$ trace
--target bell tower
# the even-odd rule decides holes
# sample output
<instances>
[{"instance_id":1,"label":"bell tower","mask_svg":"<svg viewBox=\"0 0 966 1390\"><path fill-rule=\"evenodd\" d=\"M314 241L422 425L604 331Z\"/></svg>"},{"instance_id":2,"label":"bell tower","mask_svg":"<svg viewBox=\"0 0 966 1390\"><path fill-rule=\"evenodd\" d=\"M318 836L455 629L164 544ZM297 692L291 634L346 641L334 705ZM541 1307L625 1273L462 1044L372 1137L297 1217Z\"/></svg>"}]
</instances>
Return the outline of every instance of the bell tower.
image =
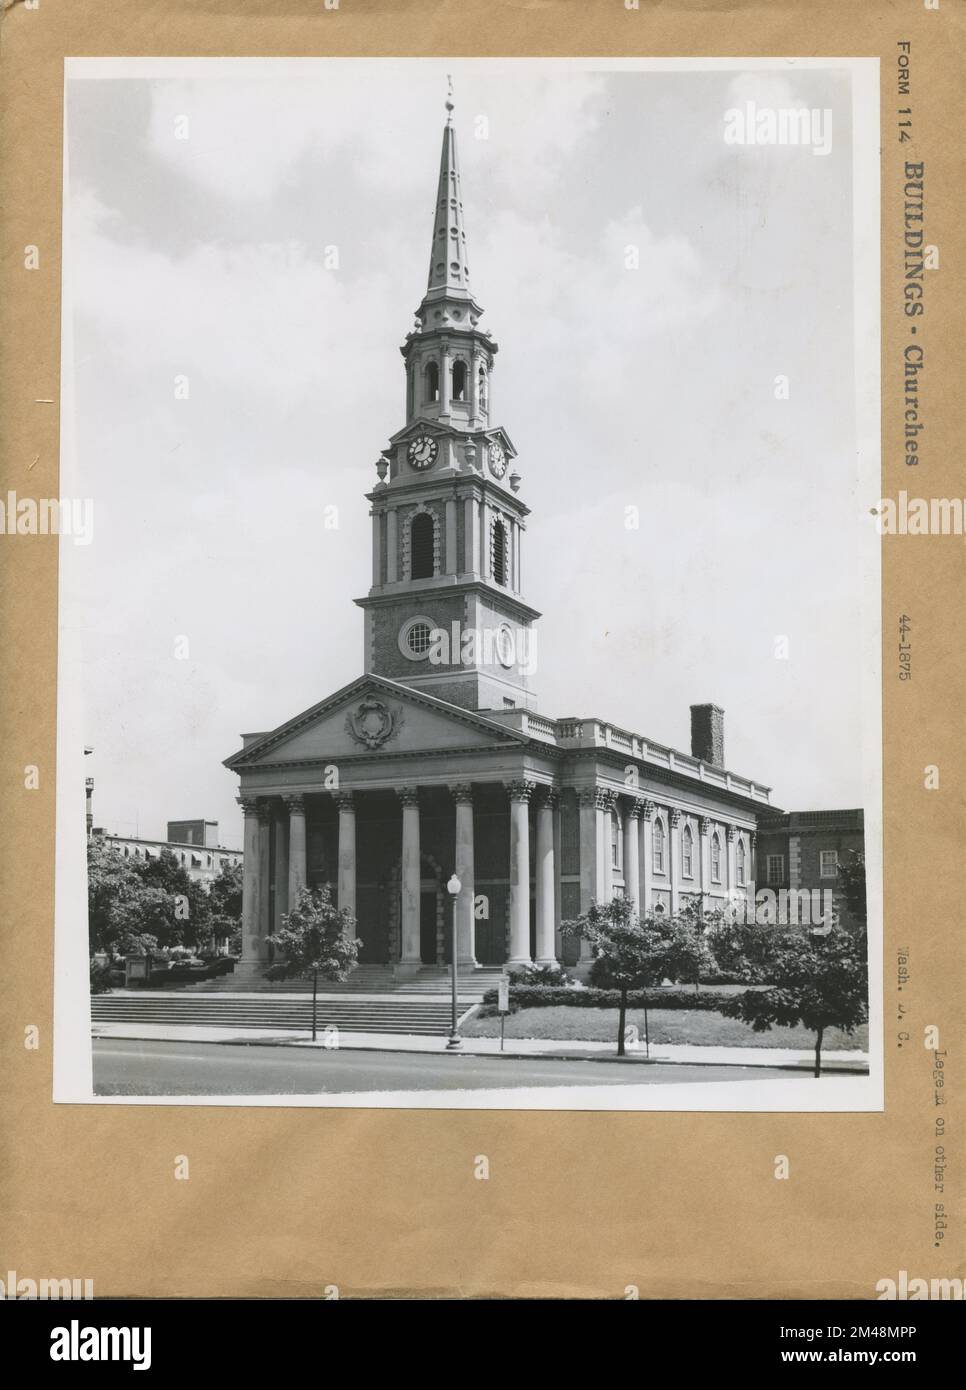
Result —
<instances>
[{"instance_id":1,"label":"bell tower","mask_svg":"<svg viewBox=\"0 0 966 1390\"><path fill-rule=\"evenodd\" d=\"M471 709L492 710L534 706L529 681L536 667L535 611L523 600L522 565L528 509L520 497L521 478L513 464L517 453L506 431L494 422L491 382L498 345L479 324L483 312L471 289L452 101L447 99L427 287L401 351L405 369L405 425L389 440L376 465L379 480L370 494L372 530L372 585L367 596L356 601L365 611L365 669Z\"/></svg>"}]
</instances>

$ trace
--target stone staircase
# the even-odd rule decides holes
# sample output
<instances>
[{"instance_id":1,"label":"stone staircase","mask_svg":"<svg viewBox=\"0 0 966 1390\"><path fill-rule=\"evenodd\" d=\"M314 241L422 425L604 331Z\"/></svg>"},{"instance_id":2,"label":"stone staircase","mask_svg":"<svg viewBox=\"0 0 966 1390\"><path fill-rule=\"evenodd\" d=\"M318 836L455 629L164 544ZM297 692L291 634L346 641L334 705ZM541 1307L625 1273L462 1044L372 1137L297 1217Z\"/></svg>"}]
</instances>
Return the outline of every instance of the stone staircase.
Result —
<instances>
[{"instance_id":1,"label":"stone staircase","mask_svg":"<svg viewBox=\"0 0 966 1390\"><path fill-rule=\"evenodd\" d=\"M198 994L192 988L177 992L156 993L148 991L126 990L91 997L91 1023L174 1025L311 1031L312 997L281 997L266 993L259 995ZM331 1025L345 1032L394 1033L445 1036L450 1031L451 1011L449 1000L440 996L411 998L398 995L369 999L347 995L336 999L320 997L317 1002L317 1026L320 1031ZM465 1000L458 1006L461 1018L474 1006Z\"/></svg>"},{"instance_id":2,"label":"stone staircase","mask_svg":"<svg viewBox=\"0 0 966 1390\"><path fill-rule=\"evenodd\" d=\"M415 976L395 977L392 965L362 965L356 967L345 982L318 981L319 994L329 996L356 995L399 995L449 998L451 986L450 968L446 966L423 966ZM179 995L214 995L228 993L263 994L312 994L312 979L295 979L276 981L261 979L237 979L231 974L193 983L174 982L164 990ZM460 971L458 975L458 999L478 1002L486 991L496 988L504 973L500 967L481 967L471 971ZM152 982L152 991L158 987Z\"/></svg>"}]
</instances>

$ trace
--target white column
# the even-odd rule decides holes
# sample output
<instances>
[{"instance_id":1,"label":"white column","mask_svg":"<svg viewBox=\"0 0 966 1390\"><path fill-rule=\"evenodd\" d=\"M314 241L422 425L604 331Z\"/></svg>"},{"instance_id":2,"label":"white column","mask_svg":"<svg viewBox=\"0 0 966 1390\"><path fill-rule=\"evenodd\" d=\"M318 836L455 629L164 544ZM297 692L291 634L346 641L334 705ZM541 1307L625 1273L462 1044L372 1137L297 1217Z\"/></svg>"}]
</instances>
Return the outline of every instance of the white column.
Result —
<instances>
[{"instance_id":1,"label":"white column","mask_svg":"<svg viewBox=\"0 0 966 1390\"><path fill-rule=\"evenodd\" d=\"M613 823L612 819L616 802L615 793L601 789L597 795L596 830L598 853L598 881L600 885L600 900L606 904L613 899L613 858L612 835Z\"/></svg>"},{"instance_id":2,"label":"white column","mask_svg":"<svg viewBox=\"0 0 966 1390\"><path fill-rule=\"evenodd\" d=\"M756 831L752 831L749 836L748 877L748 896L750 904L754 906L756 898L758 869L757 860L757 842L758 836Z\"/></svg>"},{"instance_id":3,"label":"white column","mask_svg":"<svg viewBox=\"0 0 966 1390\"><path fill-rule=\"evenodd\" d=\"M669 820L668 847L671 903L671 915L677 914L680 907L680 830L682 817L680 811L671 809Z\"/></svg>"},{"instance_id":4,"label":"white column","mask_svg":"<svg viewBox=\"0 0 966 1390\"><path fill-rule=\"evenodd\" d=\"M536 914L536 963L542 965L556 965L555 908L556 875L554 844L554 818L556 795L551 789L539 789L536 813L536 862L535 866Z\"/></svg>"},{"instance_id":5,"label":"white column","mask_svg":"<svg viewBox=\"0 0 966 1390\"><path fill-rule=\"evenodd\" d=\"M451 388L451 369L452 361L448 343L444 341L442 350L440 388L440 417L448 416L450 412Z\"/></svg>"},{"instance_id":6,"label":"white column","mask_svg":"<svg viewBox=\"0 0 966 1390\"><path fill-rule=\"evenodd\" d=\"M397 511L396 507L390 507L386 513L387 555L386 574L386 583L398 582L398 532Z\"/></svg>"},{"instance_id":7,"label":"white column","mask_svg":"<svg viewBox=\"0 0 966 1390\"><path fill-rule=\"evenodd\" d=\"M334 797L338 810L338 908L349 910L355 917L356 909L356 824L354 796L352 791L339 791Z\"/></svg>"},{"instance_id":8,"label":"white column","mask_svg":"<svg viewBox=\"0 0 966 1390\"><path fill-rule=\"evenodd\" d=\"M471 378L469 385L469 393L471 417L471 422L475 425L479 423L480 408L479 403L479 370L480 360L478 352L474 350L471 354L470 365L469 369Z\"/></svg>"},{"instance_id":9,"label":"white column","mask_svg":"<svg viewBox=\"0 0 966 1390\"><path fill-rule=\"evenodd\" d=\"M260 828L258 816L259 798L248 795L240 795L237 799L244 812L243 862L242 949L240 965L255 964L261 960L259 948L261 933L259 921L259 908L260 896L259 869L260 861L259 850Z\"/></svg>"},{"instance_id":10,"label":"white column","mask_svg":"<svg viewBox=\"0 0 966 1390\"><path fill-rule=\"evenodd\" d=\"M584 916L600 896L600 884L599 873L600 867L597 798L597 788L585 788L578 791L579 840L580 890L580 915ZM581 962L589 962L593 957L591 944L581 937L579 958Z\"/></svg>"},{"instance_id":11,"label":"white column","mask_svg":"<svg viewBox=\"0 0 966 1390\"><path fill-rule=\"evenodd\" d=\"M457 504L455 499L451 498L445 501L445 541L444 574L454 574L458 572L457 542Z\"/></svg>"},{"instance_id":12,"label":"white column","mask_svg":"<svg viewBox=\"0 0 966 1390\"><path fill-rule=\"evenodd\" d=\"M555 935L555 955L558 959L561 948L561 939L560 924L562 920L562 839L561 800L559 792L552 797L554 874L554 909Z\"/></svg>"},{"instance_id":13,"label":"white column","mask_svg":"<svg viewBox=\"0 0 966 1390\"><path fill-rule=\"evenodd\" d=\"M490 532L491 509L484 499L480 508L480 571L484 579L489 579L491 575Z\"/></svg>"},{"instance_id":14,"label":"white column","mask_svg":"<svg viewBox=\"0 0 966 1390\"><path fill-rule=\"evenodd\" d=\"M735 842L737 831L735 825L728 825L726 832L726 885L729 897L734 890L736 884L735 861Z\"/></svg>"},{"instance_id":15,"label":"white column","mask_svg":"<svg viewBox=\"0 0 966 1390\"><path fill-rule=\"evenodd\" d=\"M655 804L649 800L645 800L642 804L643 835L641 836L643 911L646 915L653 910L653 822L656 809Z\"/></svg>"},{"instance_id":16,"label":"white column","mask_svg":"<svg viewBox=\"0 0 966 1390\"><path fill-rule=\"evenodd\" d=\"M700 903L704 905L705 896L709 892L710 878L710 844L709 840L710 822L707 817L701 816L697 820L698 834L697 848L698 854L698 884Z\"/></svg>"},{"instance_id":17,"label":"white column","mask_svg":"<svg viewBox=\"0 0 966 1390\"><path fill-rule=\"evenodd\" d=\"M464 503L464 570L473 575L479 574L480 568L480 541L479 500L473 497L467 497Z\"/></svg>"},{"instance_id":18,"label":"white column","mask_svg":"<svg viewBox=\"0 0 966 1390\"><path fill-rule=\"evenodd\" d=\"M372 517L372 583L375 587L381 584L381 547L382 513L373 510Z\"/></svg>"},{"instance_id":19,"label":"white column","mask_svg":"<svg viewBox=\"0 0 966 1390\"><path fill-rule=\"evenodd\" d=\"M455 873L462 886L455 904L458 964L472 969L476 966L475 949L475 919L474 914L475 892L473 794L471 783L455 784L451 789L455 804Z\"/></svg>"},{"instance_id":20,"label":"white column","mask_svg":"<svg viewBox=\"0 0 966 1390\"><path fill-rule=\"evenodd\" d=\"M282 926L282 917L288 910L288 832L287 817L279 808L274 821L274 909L272 930L276 931Z\"/></svg>"},{"instance_id":21,"label":"white column","mask_svg":"<svg viewBox=\"0 0 966 1390\"><path fill-rule=\"evenodd\" d=\"M420 934L420 891L421 871L419 805L418 790L414 787L404 787L398 792L402 805L401 917L401 952L400 965L407 970L417 970L421 963Z\"/></svg>"},{"instance_id":22,"label":"white column","mask_svg":"<svg viewBox=\"0 0 966 1390\"><path fill-rule=\"evenodd\" d=\"M285 801L289 811L288 880L288 902L290 910L295 903L299 891L307 882L306 863L306 840L305 797L299 793L285 796Z\"/></svg>"},{"instance_id":23,"label":"white column","mask_svg":"<svg viewBox=\"0 0 966 1390\"><path fill-rule=\"evenodd\" d=\"M640 854L639 831L642 803L635 797L624 803L623 826L623 849L625 896L637 914L641 913L640 876Z\"/></svg>"},{"instance_id":24,"label":"white column","mask_svg":"<svg viewBox=\"0 0 966 1390\"><path fill-rule=\"evenodd\" d=\"M534 782L516 781L509 784L510 804L510 946L509 967L531 964L530 944L529 881L529 801L535 787Z\"/></svg>"},{"instance_id":25,"label":"white column","mask_svg":"<svg viewBox=\"0 0 966 1390\"><path fill-rule=\"evenodd\" d=\"M270 865L272 822L271 807L267 800L260 799L257 810L258 826L258 851L257 855L258 869L258 960L267 961L271 958L266 936L271 929L270 919Z\"/></svg>"}]
</instances>

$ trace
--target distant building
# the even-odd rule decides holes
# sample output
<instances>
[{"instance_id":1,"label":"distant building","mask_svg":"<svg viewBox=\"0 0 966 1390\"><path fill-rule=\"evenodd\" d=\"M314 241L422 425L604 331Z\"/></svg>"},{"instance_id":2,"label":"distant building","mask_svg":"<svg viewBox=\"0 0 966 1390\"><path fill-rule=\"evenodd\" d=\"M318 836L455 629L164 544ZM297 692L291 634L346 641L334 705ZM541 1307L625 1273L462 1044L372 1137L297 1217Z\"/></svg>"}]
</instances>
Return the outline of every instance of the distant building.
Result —
<instances>
[{"instance_id":1,"label":"distant building","mask_svg":"<svg viewBox=\"0 0 966 1390\"><path fill-rule=\"evenodd\" d=\"M850 852L864 853L864 817L862 809L798 811L760 815L758 821L758 888L798 890L830 890L835 893L837 907L843 923L848 924L850 917L839 879L839 866L848 860Z\"/></svg>"},{"instance_id":2,"label":"distant building","mask_svg":"<svg viewBox=\"0 0 966 1390\"><path fill-rule=\"evenodd\" d=\"M166 849L172 853L192 880L208 884L218 877L224 867L242 864L243 850L227 848L218 844L218 822L201 820L184 820L167 822L167 841L106 833L102 828L94 828L92 834L117 850L123 857L146 861L159 858L162 851Z\"/></svg>"},{"instance_id":3,"label":"distant building","mask_svg":"<svg viewBox=\"0 0 966 1390\"><path fill-rule=\"evenodd\" d=\"M185 820L181 821L167 821L167 837L169 842L188 845L199 845L207 847L218 847L218 822L201 820Z\"/></svg>"}]
</instances>

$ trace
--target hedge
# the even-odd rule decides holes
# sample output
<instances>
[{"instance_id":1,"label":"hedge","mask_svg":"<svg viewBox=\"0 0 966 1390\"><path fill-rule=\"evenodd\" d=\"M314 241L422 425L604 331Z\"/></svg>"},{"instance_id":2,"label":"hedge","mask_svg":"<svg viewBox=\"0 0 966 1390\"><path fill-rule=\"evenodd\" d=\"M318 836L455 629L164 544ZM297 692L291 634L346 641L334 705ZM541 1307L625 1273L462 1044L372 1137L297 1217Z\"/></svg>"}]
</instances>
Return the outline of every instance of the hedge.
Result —
<instances>
[{"instance_id":1,"label":"hedge","mask_svg":"<svg viewBox=\"0 0 966 1390\"><path fill-rule=\"evenodd\" d=\"M617 1008L620 1004L620 990L589 988L583 989L516 986L510 985L509 992L510 1011L515 1012L520 1009L562 1006L590 1008ZM719 1011L725 1003L741 997L735 994L727 994L704 990L697 993L691 985L629 991L627 998L627 1008L693 1009L707 1011ZM497 990L488 990L483 997L481 1014L486 1017L495 1013L498 996Z\"/></svg>"}]
</instances>

